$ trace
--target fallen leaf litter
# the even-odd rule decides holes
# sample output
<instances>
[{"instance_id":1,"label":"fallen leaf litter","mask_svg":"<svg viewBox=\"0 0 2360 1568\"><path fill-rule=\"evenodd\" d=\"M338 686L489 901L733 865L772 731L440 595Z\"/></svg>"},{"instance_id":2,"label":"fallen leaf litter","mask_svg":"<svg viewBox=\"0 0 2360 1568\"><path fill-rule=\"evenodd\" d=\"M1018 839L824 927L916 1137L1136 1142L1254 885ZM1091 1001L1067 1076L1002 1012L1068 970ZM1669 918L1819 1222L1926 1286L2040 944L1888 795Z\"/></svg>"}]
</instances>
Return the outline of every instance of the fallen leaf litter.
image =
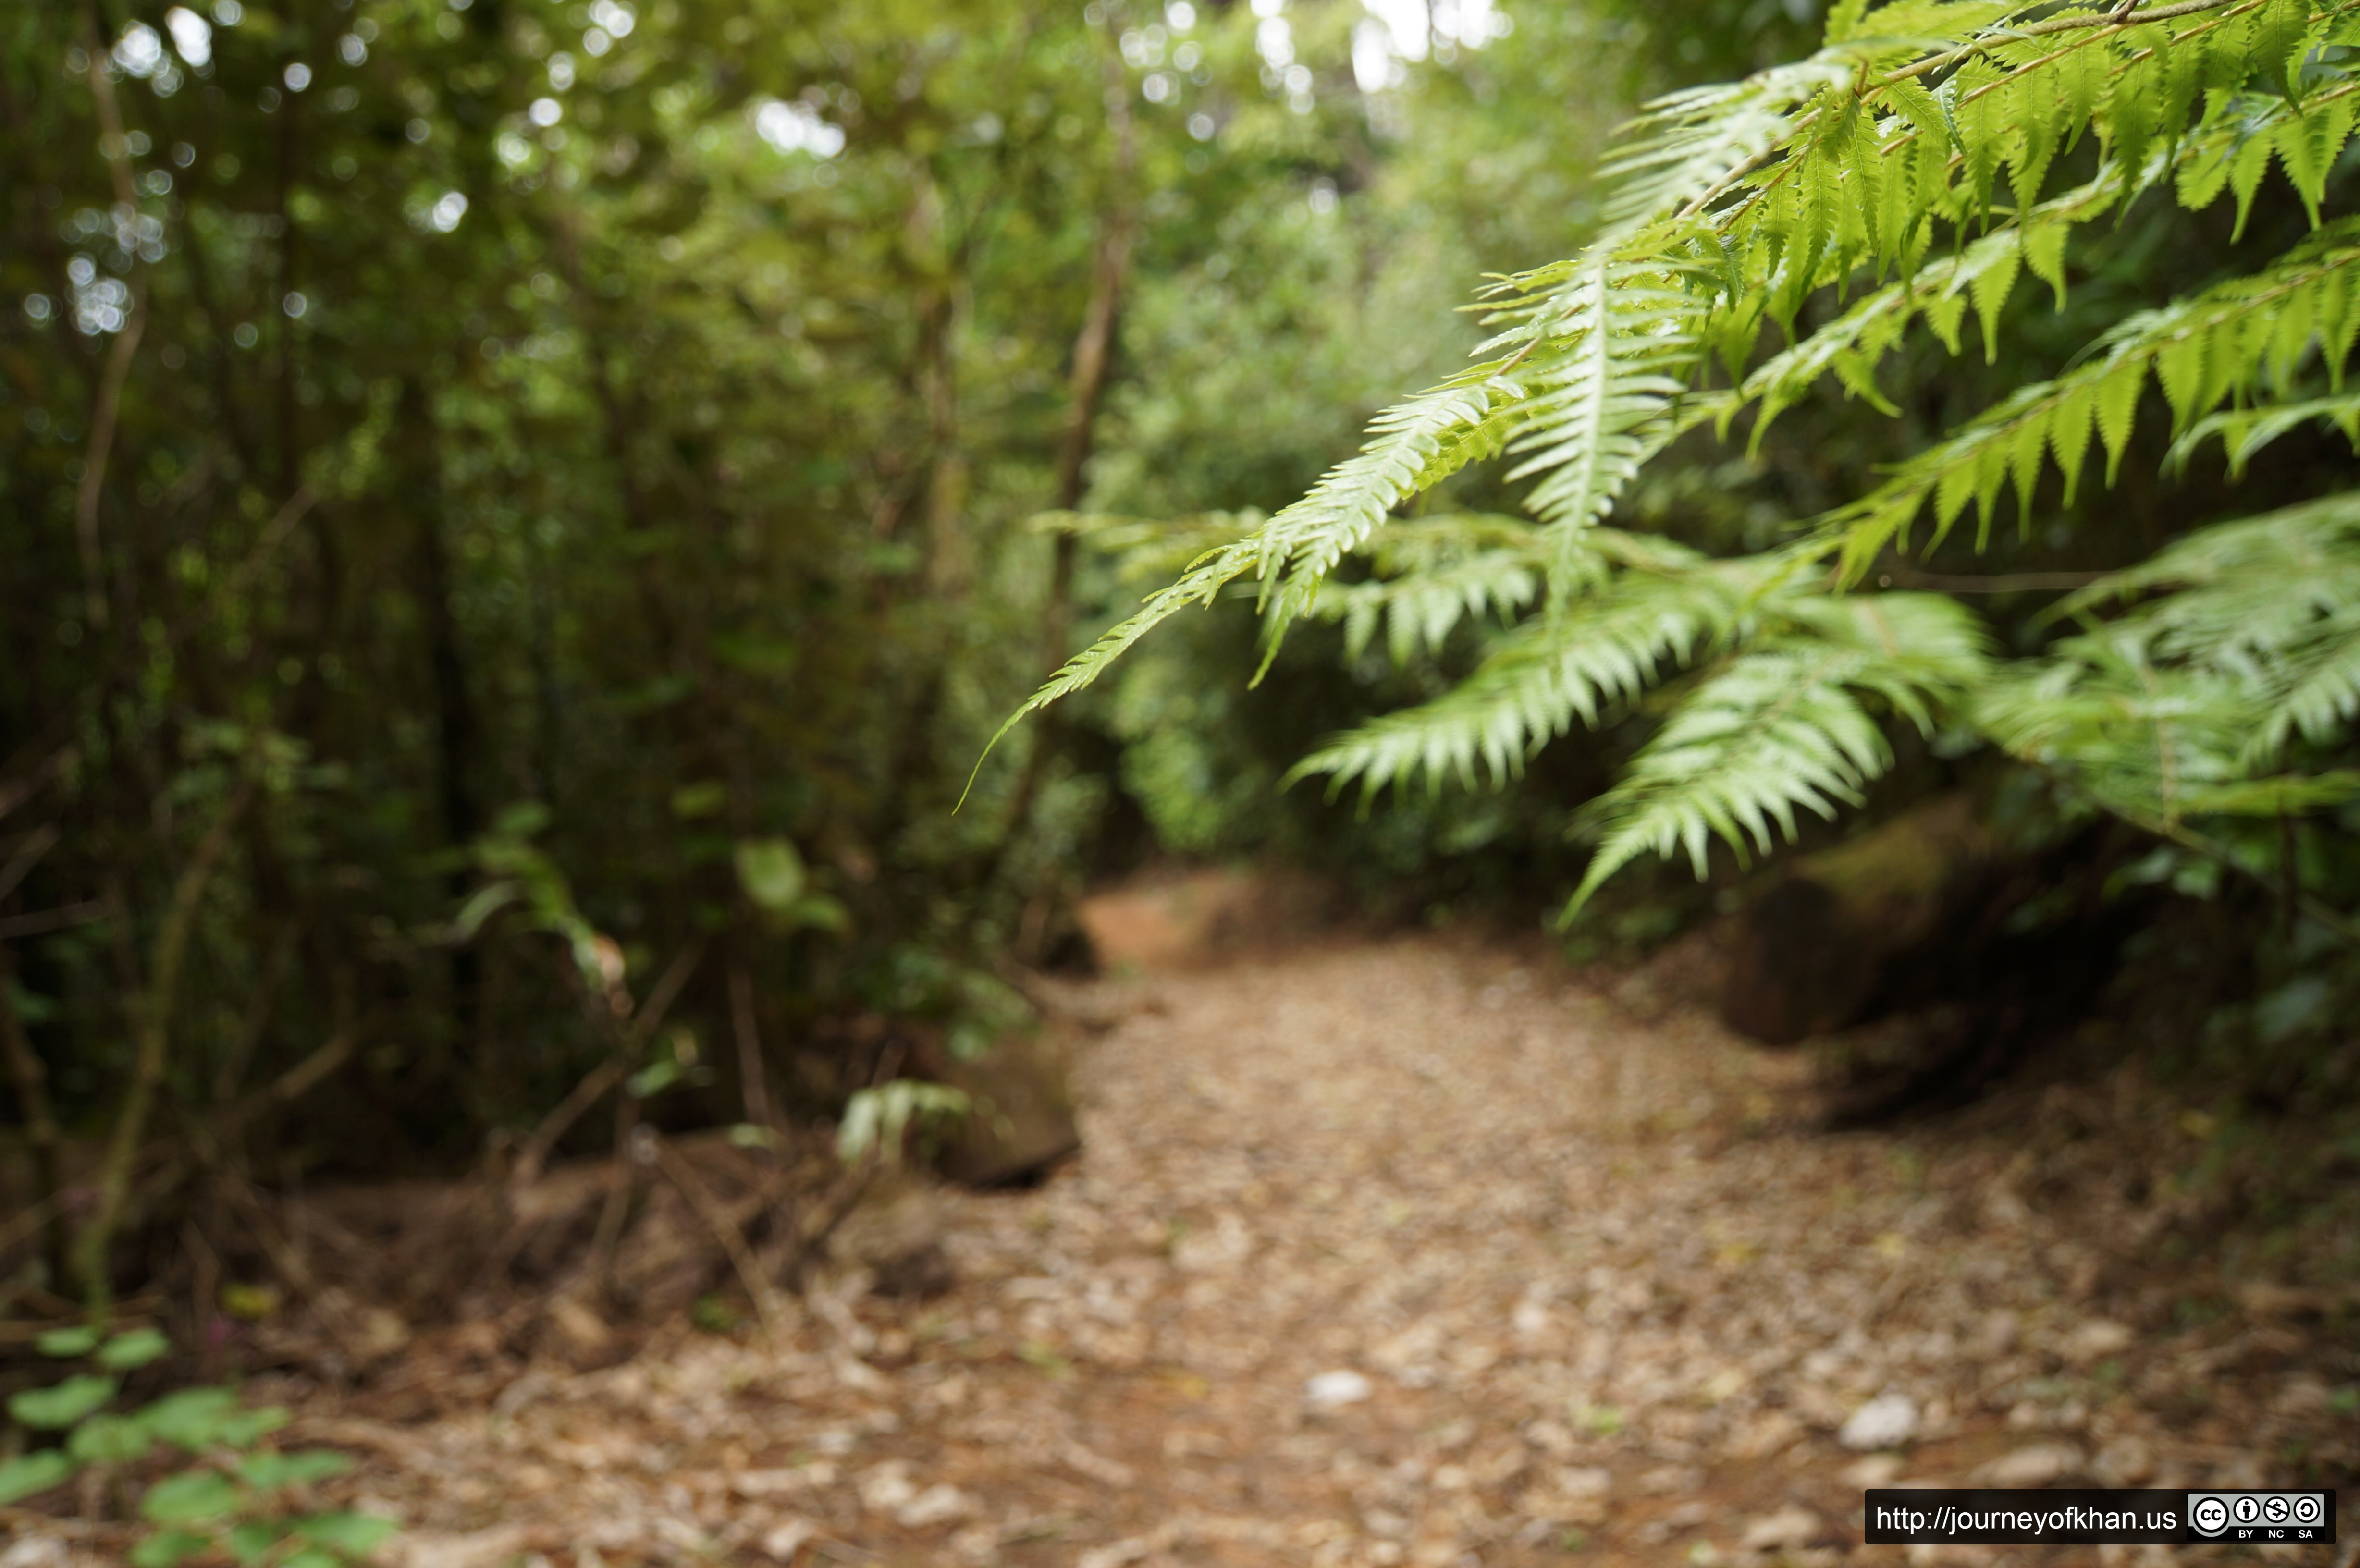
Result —
<instances>
[{"instance_id":1,"label":"fallen leaf litter","mask_svg":"<svg viewBox=\"0 0 2360 1568\"><path fill-rule=\"evenodd\" d=\"M1607 990L1495 950L1418 938L1353 942L1092 988L1092 1009L1118 1021L1082 1055L1084 1152L1034 1192L938 1195L954 1288L929 1301L864 1295L859 1273L823 1281L778 1346L668 1326L622 1365L578 1372L540 1341L530 1359L453 1331L421 1331L406 1353L443 1392L427 1420L398 1421L381 1386L328 1392L289 1378L251 1390L297 1406L296 1437L344 1447L360 1461L337 1499L404 1521L394 1560L426 1568L664 1563L1262 1564L1830 1563L1857 1553L1859 1490L1884 1484L2229 1486L2283 1481L2282 1454L2352 1484L2354 1359L2316 1290L2238 1286L2196 1261L2161 1268L2152 1248L2185 1219L2170 1109L2135 1076L2009 1094L1973 1113L1904 1130L1835 1136L1815 1129L1806 1060L1746 1045L1644 975ZM20 1512L0 1568L82 1563L86 1530L41 1531ZM1885 1558L1918 1563L2089 1561L2023 1549L1915 1549ZM2100 1563L2165 1563L2163 1549L2103 1549Z\"/></svg>"}]
</instances>

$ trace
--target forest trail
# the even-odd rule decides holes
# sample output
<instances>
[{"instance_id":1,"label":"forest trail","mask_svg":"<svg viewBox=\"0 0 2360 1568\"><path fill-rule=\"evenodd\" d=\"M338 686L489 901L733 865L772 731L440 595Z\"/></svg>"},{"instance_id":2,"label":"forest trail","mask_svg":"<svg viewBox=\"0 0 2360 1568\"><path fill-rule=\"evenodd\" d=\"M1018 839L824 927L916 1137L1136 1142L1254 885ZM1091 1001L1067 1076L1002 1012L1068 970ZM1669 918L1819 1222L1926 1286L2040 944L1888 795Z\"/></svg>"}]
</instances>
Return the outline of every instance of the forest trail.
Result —
<instances>
[{"instance_id":1,"label":"forest trail","mask_svg":"<svg viewBox=\"0 0 2360 1568\"><path fill-rule=\"evenodd\" d=\"M2329 1388L2352 1377L2301 1292L2238 1291L2199 1259L2159 1270L2145 1253L2190 1215L2171 1183L2198 1135L2136 1078L2026 1094L1928 1129L1836 1136L1816 1129L1803 1059L1744 1045L1678 996L1677 964L1598 986L1494 947L1426 937L1349 941L1089 988L1109 1027L1082 1048L1085 1151L1034 1192L945 1197L955 1288L927 1301L822 1292L780 1351L680 1327L621 1366L583 1374L545 1361L421 1424L369 1419L366 1399L307 1402L297 1432L360 1451L362 1504L401 1514L416 1565L690 1562L1055 1565L1830 1563L1857 1552L1860 1487L1886 1481L2257 1483L2297 1457L2348 1473L2354 1425ZM1908 1562L1993 1562L1997 1551L1918 1552Z\"/></svg>"}]
</instances>

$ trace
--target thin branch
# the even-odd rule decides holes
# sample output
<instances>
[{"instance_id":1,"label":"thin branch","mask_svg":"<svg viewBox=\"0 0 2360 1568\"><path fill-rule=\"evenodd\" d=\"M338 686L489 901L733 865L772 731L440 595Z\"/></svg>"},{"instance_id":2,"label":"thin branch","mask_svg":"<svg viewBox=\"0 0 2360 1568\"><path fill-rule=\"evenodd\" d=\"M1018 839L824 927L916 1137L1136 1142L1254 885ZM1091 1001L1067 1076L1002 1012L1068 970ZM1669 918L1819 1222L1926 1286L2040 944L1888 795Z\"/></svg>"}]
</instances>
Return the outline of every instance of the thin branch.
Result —
<instances>
[{"instance_id":1,"label":"thin branch","mask_svg":"<svg viewBox=\"0 0 2360 1568\"><path fill-rule=\"evenodd\" d=\"M771 1124L771 1111L751 979L741 959L731 962L728 974L733 1029L738 1048L743 1115L748 1124L768 1128Z\"/></svg>"},{"instance_id":2,"label":"thin branch","mask_svg":"<svg viewBox=\"0 0 2360 1568\"><path fill-rule=\"evenodd\" d=\"M780 1321L775 1289L765 1277L746 1241L741 1227L724 1210L691 1165L664 1139L650 1133L658 1167L683 1194L700 1219L723 1247L752 1301L767 1338L775 1345L782 1345L786 1339L785 1325Z\"/></svg>"},{"instance_id":3,"label":"thin branch","mask_svg":"<svg viewBox=\"0 0 2360 1568\"><path fill-rule=\"evenodd\" d=\"M121 397L145 323L145 282L136 273L131 279L126 318L112 344L97 397L76 500L77 540L83 570L86 615L93 628L109 624L97 512L119 413ZM131 173L129 145L109 73L107 51L100 36L94 3L85 0L82 8L86 74L101 125L101 153L109 167L116 199L118 222L127 222L137 212L137 191Z\"/></svg>"},{"instance_id":4,"label":"thin branch","mask_svg":"<svg viewBox=\"0 0 2360 1568\"><path fill-rule=\"evenodd\" d=\"M1897 586L1953 593L2002 593L2029 592L2068 592L2083 588L2111 574L2104 572L2038 572L1983 575L1954 575L1923 572L1897 562L1880 568L1880 574L1890 578Z\"/></svg>"},{"instance_id":5,"label":"thin branch","mask_svg":"<svg viewBox=\"0 0 2360 1568\"><path fill-rule=\"evenodd\" d=\"M317 499L308 487L300 487L284 503L245 561L191 615L170 626L160 645L139 644L141 659L171 651L205 626L251 582L287 539ZM46 733L13 754L21 757L74 730L136 668L120 642L108 667L86 684L79 701L48 725ZM80 756L77 744L68 741L56 745L27 776L16 783L0 785L0 817L5 817L73 765Z\"/></svg>"},{"instance_id":6,"label":"thin branch","mask_svg":"<svg viewBox=\"0 0 2360 1568\"><path fill-rule=\"evenodd\" d=\"M60 838L60 830L53 823L48 823L31 833L4 866L0 866L0 899L6 899L39 860Z\"/></svg>"},{"instance_id":7,"label":"thin branch","mask_svg":"<svg viewBox=\"0 0 2360 1568\"><path fill-rule=\"evenodd\" d=\"M628 1074L631 1062L691 976L704 952L703 939L695 939L683 948L657 983L628 1029L618 1034L615 1049L545 1116L523 1145L508 1183L511 1200L533 1185L558 1141L578 1118Z\"/></svg>"},{"instance_id":8,"label":"thin branch","mask_svg":"<svg viewBox=\"0 0 2360 1568\"><path fill-rule=\"evenodd\" d=\"M107 1286L104 1255L124 1214L142 1133L167 1064L171 1013L179 976L202 900L234 827L254 798L258 787L256 773L246 770L179 878L155 947L144 995L131 998L135 1051L131 1079L114 1127L101 1168L96 1205L76 1237L73 1260L80 1283L94 1308L104 1305Z\"/></svg>"},{"instance_id":9,"label":"thin branch","mask_svg":"<svg viewBox=\"0 0 2360 1568\"><path fill-rule=\"evenodd\" d=\"M43 934L87 923L104 917L109 910L104 899L88 899L72 904L0 920L0 942Z\"/></svg>"},{"instance_id":10,"label":"thin branch","mask_svg":"<svg viewBox=\"0 0 2360 1568\"><path fill-rule=\"evenodd\" d=\"M12 951L0 946L0 1050L5 1050L16 1090L33 1165L35 1207L42 1212L43 1250L54 1275L65 1260L63 1229L55 1223L61 1187L60 1132L48 1092L46 1067L27 1037L15 1003L15 958Z\"/></svg>"}]
</instances>

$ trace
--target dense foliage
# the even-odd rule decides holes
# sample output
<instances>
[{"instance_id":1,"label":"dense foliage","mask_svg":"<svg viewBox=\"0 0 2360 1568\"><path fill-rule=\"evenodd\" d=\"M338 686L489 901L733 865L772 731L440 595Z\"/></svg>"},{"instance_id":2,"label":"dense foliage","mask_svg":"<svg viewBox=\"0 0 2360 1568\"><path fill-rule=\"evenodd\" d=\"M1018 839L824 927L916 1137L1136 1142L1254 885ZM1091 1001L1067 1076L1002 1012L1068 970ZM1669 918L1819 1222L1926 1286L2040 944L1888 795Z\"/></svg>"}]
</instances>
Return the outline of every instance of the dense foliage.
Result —
<instances>
[{"instance_id":1,"label":"dense foliage","mask_svg":"<svg viewBox=\"0 0 2360 1568\"><path fill-rule=\"evenodd\" d=\"M585 1087L665 1098L650 1114L695 1121L832 1107L930 1042L971 1051L1024 1018L994 959L1054 948L1069 893L1100 861L1104 809L1185 717L1151 694L960 791L996 719L1065 654L1065 626L1096 604L1101 568L1032 519L1106 490L1121 506L1240 504L1301 485L1388 384L1439 364L1460 278L1498 245L1493 196L1534 159L1510 127L1535 94L1564 95L1563 65L1542 49L1481 80L1496 14L1404 44L1359 8L1017 7L432 0L90 4L14 9L0 26L0 91L13 155L0 173L0 1031L30 1202L0 1247L50 1230L50 1279L101 1284L111 1241L164 1214L188 1177L269 1151L261 1178L497 1157ZM1377 319L1423 322L1398 359L1365 367L1340 348ZM1267 402L1241 343L1295 361L1294 407Z\"/></svg>"},{"instance_id":2,"label":"dense foliage","mask_svg":"<svg viewBox=\"0 0 2360 1568\"><path fill-rule=\"evenodd\" d=\"M1377 419L1366 449L1269 521L1218 543L1033 698L1036 706L1086 685L1151 627L1242 580L1256 585L1272 647L1308 615L1389 616L1397 648L1474 617L1495 626L1478 667L1439 697L1355 728L1312 753L1301 770L1371 790L1413 779L1507 780L1552 738L1638 707L1659 681L1680 680L1669 709L1622 779L1587 811L1598 844L1573 905L1644 851L1684 852L1702 875L1715 838L1743 857L1795 834L1797 809L1830 816L1892 765L1892 720L1957 746L1986 740L2138 825L2202 855L2276 878L2284 822L2345 804L2360 777L2340 766L2355 709L2344 503L2330 498L2206 529L2156 555L2173 522L2092 517L2079 486L2097 452L2115 482L2153 387L2180 468L2226 444L2231 480L2268 443L2322 422L2355 428L2342 372L2359 321L2339 158L2353 125L2353 14L2272 0L2151 9L1958 4L1839 6L1819 54L1726 86L1690 89L1655 103L1606 168L1613 182L1599 236L1567 261L1515 273L1489 293L1491 336L1470 366ZM2117 285L2054 371L2024 363L1976 411L1905 445L1889 469L1821 502L1789 536L1709 552L1602 524L1649 463L1689 432L1749 419L1756 451L1780 414L1831 382L1878 413L1924 428L1879 382L1919 327L1958 355L1972 313L1984 360L2040 332L2012 301L2022 281L2047 284L2062 313L2077 272L2106 277L2125 240L2185 231L2225 196L2234 206L2219 275L2148 305ZM1989 624L1953 593L1911 591L1903 557L1918 517L1938 550L1972 506L1978 551L2010 508L2024 542L2097 533L2121 566L2017 629L2022 658L2000 659ZM1473 512L1394 522L1393 509L1493 458L1526 482L1530 525ZM2297 498L2344 482L2289 465L2274 477ZM2038 628L2072 616L2082 635L2045 642ZM1374 564L1368 581L1330 582L1356 557Z\"/></svg>"}]
</instances>

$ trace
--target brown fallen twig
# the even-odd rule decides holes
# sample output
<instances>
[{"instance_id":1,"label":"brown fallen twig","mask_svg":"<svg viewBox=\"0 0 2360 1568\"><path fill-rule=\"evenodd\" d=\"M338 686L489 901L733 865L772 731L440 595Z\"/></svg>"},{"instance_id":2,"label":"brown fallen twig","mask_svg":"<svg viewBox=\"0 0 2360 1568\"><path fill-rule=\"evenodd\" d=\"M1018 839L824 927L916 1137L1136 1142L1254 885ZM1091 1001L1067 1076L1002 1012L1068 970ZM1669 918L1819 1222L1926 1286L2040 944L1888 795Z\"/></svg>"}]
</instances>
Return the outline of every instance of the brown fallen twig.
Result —
<instances>
[{"instance_id":1,"label":"brown fallen twig","mask_svg":"<svg viewBox=\"0 0 2360 1568\"><path fill-rule=\"evenodd\" d=\"M725 1212L700 1177L667 1141L650 1133L658 1167L680 1192L721 1246L751 1298L765 1335L774 1347L785 1344L786 1337L778 1310L775 1289L763 1273L746 1241L741 1225Z\"/></svg>"}]
</instances>

